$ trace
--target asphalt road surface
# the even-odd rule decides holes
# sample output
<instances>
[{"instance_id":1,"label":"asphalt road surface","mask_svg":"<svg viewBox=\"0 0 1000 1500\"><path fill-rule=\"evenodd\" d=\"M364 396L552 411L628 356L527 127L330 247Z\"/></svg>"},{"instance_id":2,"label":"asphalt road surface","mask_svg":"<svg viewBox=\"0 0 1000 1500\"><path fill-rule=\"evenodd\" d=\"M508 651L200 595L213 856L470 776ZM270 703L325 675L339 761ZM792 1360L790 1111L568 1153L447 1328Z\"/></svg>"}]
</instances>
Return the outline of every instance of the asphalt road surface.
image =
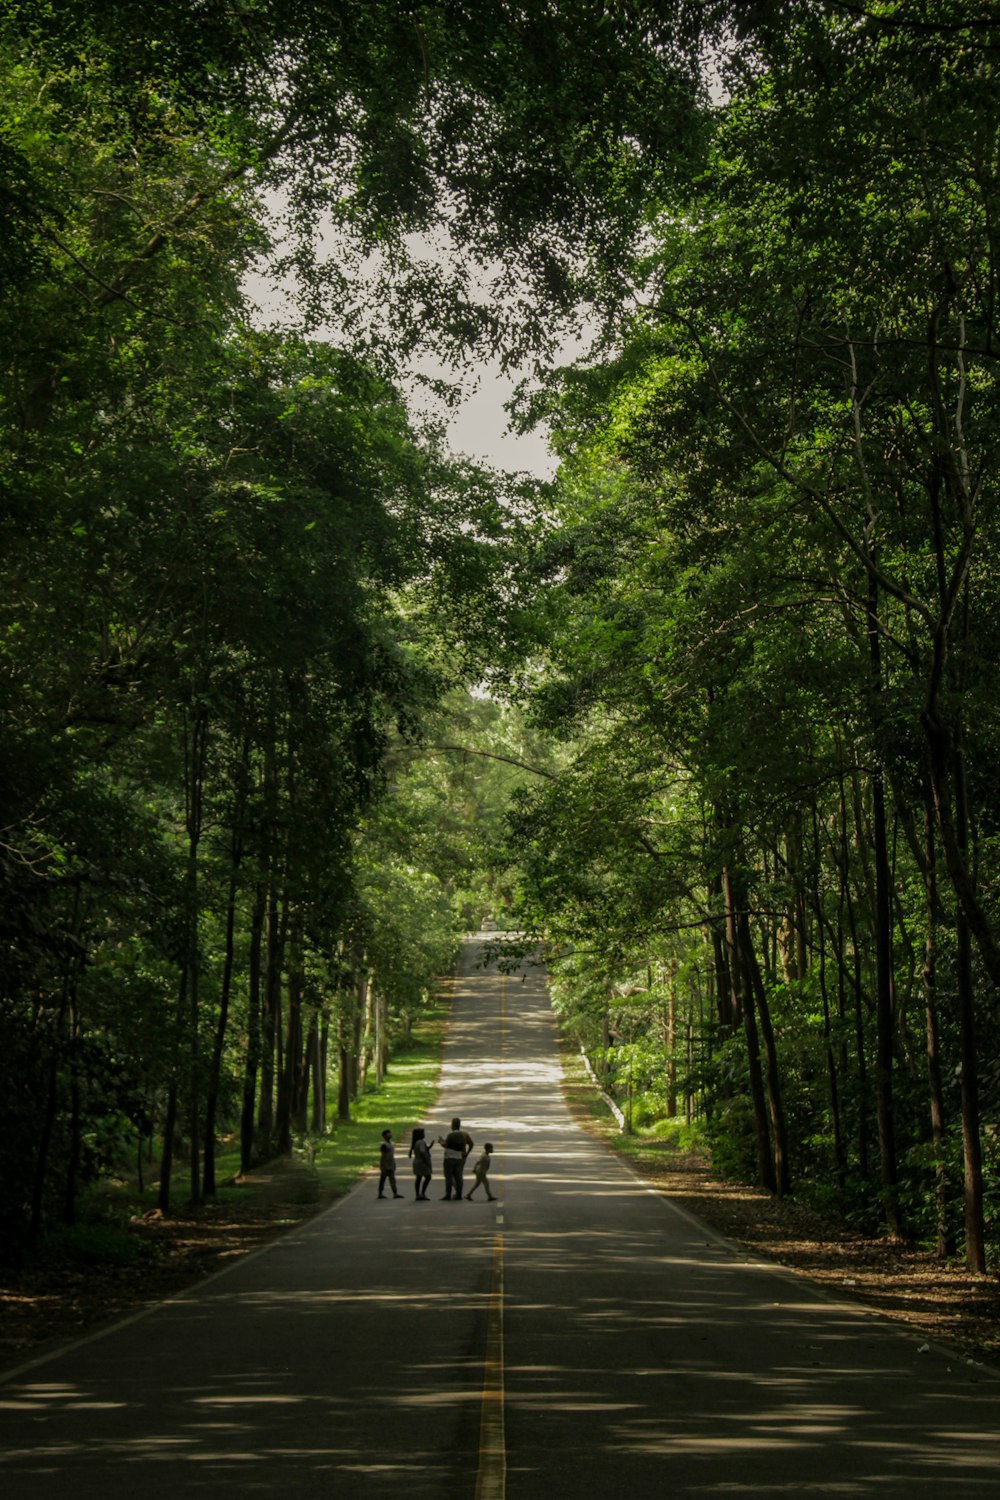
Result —
<instances>
[{"instance_id":1,"label":"asphalt road surface","mask_svg":"<svg viewBox=\"0 0 1000 1500\"><path fill-rule=\"evenodd\" d=\"M412 1179L400 1172L403 1199L378 1201L372 1178L310 1223L185 1294L58 1353L8 1371L0 1386L0 1496L10 1500L152 1500L167 1496L323 1497L327 1500L535 1500L709 1496L938 1496L961 1500L1000 1495L1000 1377L858 1308L824 1298L791 1275L753 1261L648 1189L573 1125L561 1099L554 1032L541 977L476 972L477 941L468 941L456 993L433 1136L459 1113L478 1144L495 1143L494 1202L443 1202L439 1147L428 1203L414 1202Z\"/></svg>"}]
</instances>

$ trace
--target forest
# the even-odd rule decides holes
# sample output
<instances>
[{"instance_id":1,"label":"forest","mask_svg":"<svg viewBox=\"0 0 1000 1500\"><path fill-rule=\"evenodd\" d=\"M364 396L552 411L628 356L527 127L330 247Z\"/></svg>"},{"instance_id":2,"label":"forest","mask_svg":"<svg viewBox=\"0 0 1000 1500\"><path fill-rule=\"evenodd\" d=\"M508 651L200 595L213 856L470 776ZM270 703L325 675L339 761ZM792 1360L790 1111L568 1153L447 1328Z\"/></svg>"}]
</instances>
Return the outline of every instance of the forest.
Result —
<instances>
[{"instance_id":1,"label":"forest","mask_svg":"<svg viewBox=\"0 0 1000 1500\"><path fill-rule=\"evenodd\" d=\"M468 928L495 923L503 963L546 961L562 1025L634 1131L698 1133L718 1170L993 1272L1000 1256L1000 658L997 357L1000 12L986 0L495 0L208 0L180 8L170 0L4 0L0 137L1 587L0 1241L15 1256L78 1217L101 1174L145 1160L162 1208L215 1195L220 1141L236 1141L243 1170L331 1131L391 1063ZM550 434L555 478L502 472L450 450L445 417L489 358L520 377L511 423ZM280 314L261 306L260 286L281 290Z\"/></svg>"}]
</instances>

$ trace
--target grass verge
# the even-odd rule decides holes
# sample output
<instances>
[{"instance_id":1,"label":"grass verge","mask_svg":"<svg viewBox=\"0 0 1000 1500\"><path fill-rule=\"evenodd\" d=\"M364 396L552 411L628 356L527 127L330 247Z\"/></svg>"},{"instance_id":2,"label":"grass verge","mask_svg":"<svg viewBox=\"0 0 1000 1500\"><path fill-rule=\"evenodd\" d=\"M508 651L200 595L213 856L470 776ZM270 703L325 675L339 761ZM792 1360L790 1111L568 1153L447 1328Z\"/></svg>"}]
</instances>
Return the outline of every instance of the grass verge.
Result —
<instances>
[{"instance_id":1,"label":"grass verge","mask_svg":"<svg viewBox=\"0 0 1000 1500\"><path fill-rule=\"evenodd\" d=\"M334 1122L330 1134L318 1141L308 1141L299 1149L315 1173L320 1197L325 1202L345 1193L367 1170L377 1167L382 1129L391 1128L397 1147L397 1162L401 1179L407 1170L406 1156L412 1127L425 1120L436 1098L443 1041L448 1012L448 1003L436 998L415 1025L411 1044L396 1050L380 1088L365 1093L354 1103L350 1122Z\"/></svg>"},{"instance_id":2,"label":"grass verge","mask_svg":"<svg viewBox=\"0 0 1000 1500\"><path fill-rule=\"evenodd\" d=\"M405 1175L410 1128L425 1118L436 1096L448 1001L438 996L416 1020L410 1041L395 1048L381 1086L369 1088L353 1103L350 1121L332 1120L327 1135L297 1140L291 1158L278 1158L240 1176L239 1148L231 1139L220 1142L216 1158L217 1194L194 1210L183 1202L188 1185L185 1165L180 1163L174 1181L172 1220L208 1217L269 1216L275 1225L288 1226L350 1190L358 1179L377 1165L382 1130L389 1126L397 1143L400 1174ZM151 1252L149 1237L132 1232L158 1218L156 1167L151 1163L142 1190L133 1179L106 1179L91 1190L81 1204L78 1225L53 1229L39 1247L40 1258L50 1264L129 1262Z\"/></svg>"},{"instance_id":3,"label":"grass verge","mask_svg":"<svg viewBox=\"0 0 1000 1500\"><path fill-rule=\"evenodd\" d=\"M238 1154L222 1149L217 1161L219 1188L216 1198L195 1208L184 1204L183 1167L177 1174L176 1206L168 1217L156 1211L155 1166L146 1174L154 1180L141 1194L134 1181L106 1182L81 1205L81 1223L53 1232L28 1264L0 1269L0 1368L183 1290L268 1242L348 1190L377 1160L381 1131L388 1125L402 1146L399 1165L403 1174L410 1127L426 1118L436 1097L442 1046L449 1005L445 994L422 1014L410 1045L397 1047L382 1086L358 1099L350 1122L337 1122L328 1138L301 1142L293 1158L279 1159L240 1179Z\"/></svg>"}]
</instances>

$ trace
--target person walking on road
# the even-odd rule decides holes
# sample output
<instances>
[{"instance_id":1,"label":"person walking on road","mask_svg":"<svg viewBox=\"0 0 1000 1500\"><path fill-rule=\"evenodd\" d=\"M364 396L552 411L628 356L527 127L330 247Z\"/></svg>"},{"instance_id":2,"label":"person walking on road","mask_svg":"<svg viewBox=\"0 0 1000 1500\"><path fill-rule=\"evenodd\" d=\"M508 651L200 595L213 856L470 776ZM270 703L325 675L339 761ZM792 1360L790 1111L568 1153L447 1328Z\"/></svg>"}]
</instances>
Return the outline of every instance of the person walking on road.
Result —
<instances>
[{"instance_id":1,"label":"person walking on road","mask_svg":"<svg viewBox=\"0 0 1000 1500\"><path fill-rule=\"evenodd\" d=\"M472 1201L473 1195L481 1185L485 1187L488 1201L496 1201L495 1195L492 1194L488 1177L493 1149L492 1143L487 1142L482 1153L475 1164L474 1169L474 1182L472 1187L465 1195L466 1201Z\"/></svg>"},{"instance_id":2,"label":"person walking on road","mask_svg":"<svg viewBox=\"0 0 1000 1500\"><path fill-rule=\"evenodd\" d=\"M451 1199L453 1195L457 1201L462 1201L463 1174L464 1162L474 1146L474 1142L470 1134L461 1128L461 1119L455 1116L451 1123L451 1128L447 1136L438 1138L438 1143L444 1147L445 1194L442 1201Z\"/></svg>"},{"instance_id":3,"label":"person walking on road","mask_svg":"<svg viewBox=\"0 0 1000 1500\"><path fill-rule=\"evenodd\" d=\"M383 1198L385 1183L389 1182L394 1199L404 1196L397 1191L395 1172L396 1168L395 1153L391 1130L387 1128L382 1133L382 1141L380 1147L380 1177L378 1193L378 1198Z\"/></svg>"},{"instance_id":4,"label":"person walking on road","mask_svg":"<svg viewBox=\"0 0 1000 1500\"><path fill-rule=\"evenodd\" d=\"M427 1188L431 1182L432 1170L431 1149L425 1138L425 1129L418 1127L413 1129L410 1149L408 1155L412 1158L415 1181L415 1197L417 1201L427 1201Z\"/></svg>"}]
</instances>

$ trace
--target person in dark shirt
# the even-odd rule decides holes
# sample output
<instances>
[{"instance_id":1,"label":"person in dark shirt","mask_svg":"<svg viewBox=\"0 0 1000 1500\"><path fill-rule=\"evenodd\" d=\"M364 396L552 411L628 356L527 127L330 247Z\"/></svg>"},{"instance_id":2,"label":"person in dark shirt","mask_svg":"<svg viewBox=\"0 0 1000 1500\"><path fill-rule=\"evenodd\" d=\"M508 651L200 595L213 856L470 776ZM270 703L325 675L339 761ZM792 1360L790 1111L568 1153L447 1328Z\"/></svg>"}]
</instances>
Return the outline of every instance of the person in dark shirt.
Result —
<instances>
[{"instance_id":1,"label":"person in dark shirt","mask_svg":"<svg viewBox=\"0 0 1000 1500\"><path fill-rule=\"evenodd\" d=\"M385 1183L389 1182L394 1199L404 1196L397 1191L395 1172L396 1168L395 1153L392 1137L391 1130L387 1128L382 1133L382 1140L380 1148L380 1177L378 1193L379 1199L383 1198Z\"/></svg>"},{"instance_id":2,"label":"person in dark shirt","mask_svg":"<svg viewBox=\"0 0 1000 1500\"><path fill-rule=\"evenodd\" d=\"M438 1142L444 1149L445 1194L442 1201L451 1199L453 1194L458 1201L462 1201L463 1171L465 1160L473 1148L474 1142L470 1134L461 1128L461 1119L455 1116L451 1123L451 1129L445 1137L439 1137Z\"/></svg>"}]
</instances>

